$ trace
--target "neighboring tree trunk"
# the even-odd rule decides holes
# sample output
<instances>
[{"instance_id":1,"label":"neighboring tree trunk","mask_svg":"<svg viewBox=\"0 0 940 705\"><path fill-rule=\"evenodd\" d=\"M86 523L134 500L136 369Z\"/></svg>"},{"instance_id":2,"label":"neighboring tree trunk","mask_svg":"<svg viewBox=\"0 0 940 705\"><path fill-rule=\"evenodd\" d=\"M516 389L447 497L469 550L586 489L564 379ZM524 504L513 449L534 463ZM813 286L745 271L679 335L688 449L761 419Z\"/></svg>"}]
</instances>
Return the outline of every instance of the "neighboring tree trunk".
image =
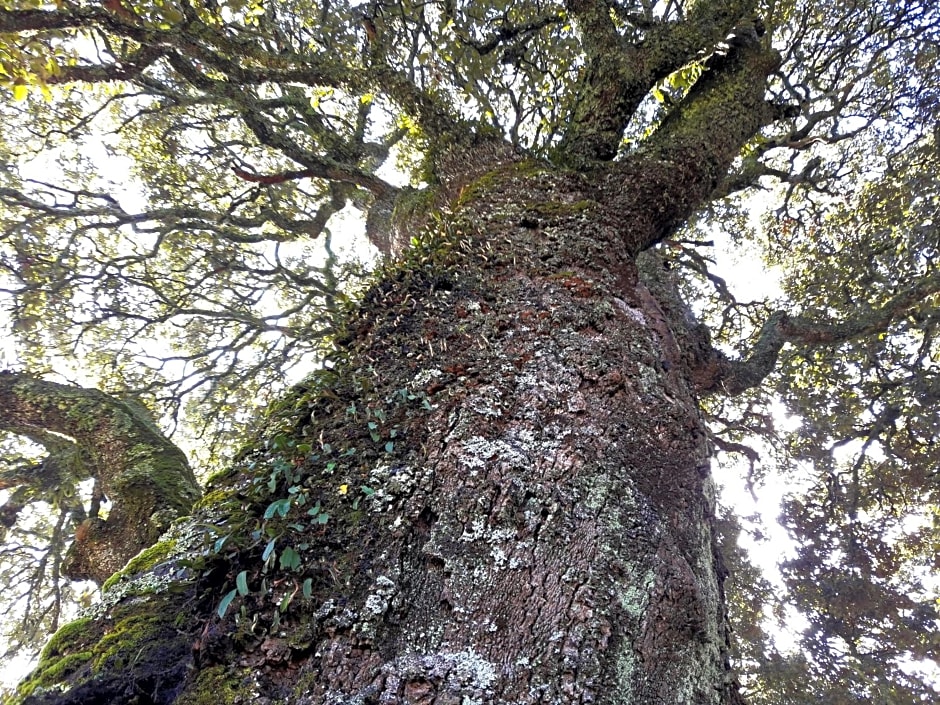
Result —
<instances>
[{"instance_id":1,"label":"neighboring tree trunk","mask_svg":"<svg viewBox=\"0 0 940 705\"><path fill-rule=\"evenodd\" d=\"M714 519L708 436L696 403L696 388L717 387L716 371L703 382L701 365L713 359L673 303L658 300L639 276L635 259L690 213L718 184L734 156L765 118L762 85L775 57L753 50L721 67L722 82L704 80L689 108L641 153L591 174L558 173L485 144L453 157L454 175L441 185L449 206L399 264L386 272L351 316L336 365L294 391L270 416L263 440L212 486L189 526L177 526L147 560L130 566L94 616L54 637L40 666L20 690L27 703L311 703L686 703L726 705L739 699L729 668L721 568L712 533Z\"/></svg>"}]
</instances>

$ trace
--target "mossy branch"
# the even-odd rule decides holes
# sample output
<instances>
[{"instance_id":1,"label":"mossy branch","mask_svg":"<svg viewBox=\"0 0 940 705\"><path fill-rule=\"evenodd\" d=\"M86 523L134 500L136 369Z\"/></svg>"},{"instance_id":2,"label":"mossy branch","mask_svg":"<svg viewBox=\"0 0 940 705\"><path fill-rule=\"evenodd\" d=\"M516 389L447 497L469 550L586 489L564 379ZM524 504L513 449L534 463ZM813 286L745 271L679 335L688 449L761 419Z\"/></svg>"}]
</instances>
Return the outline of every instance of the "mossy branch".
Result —
<instances>
[{"instance_id":1,"label":"mossy branch","mask_svg":"<svg viewBox=\"0 0 940 705\"><path fill-rule=\"evenodd\" d=\"M95 476L103 492L112 502L107 521L91 517L80 526L69 555L65 573L74 579L91 579L102 582L142 549L152 544L176 517L186 515L201 492L184 453L165 437L139 409L97 390L53 383L24 373L0 372L0 403L6 411L0 421L1 429L38 439L55 433L71 438L88 459L89 474Z\"/></svg>"}]
</instances>

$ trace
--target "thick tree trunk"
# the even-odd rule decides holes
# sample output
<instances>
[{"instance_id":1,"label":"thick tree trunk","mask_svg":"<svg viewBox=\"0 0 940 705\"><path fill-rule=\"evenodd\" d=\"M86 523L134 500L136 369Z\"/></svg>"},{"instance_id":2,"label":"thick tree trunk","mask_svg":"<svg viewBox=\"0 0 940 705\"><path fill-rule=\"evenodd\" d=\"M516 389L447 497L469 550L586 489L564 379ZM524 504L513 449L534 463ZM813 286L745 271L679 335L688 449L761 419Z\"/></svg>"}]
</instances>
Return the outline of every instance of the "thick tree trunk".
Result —
<instances>
[{"instance_id":1,"label":"thick tree trunk","mask_svg":"<svg viewBox=\"0 0 940 705\"><path fill-rule=\"evenodd\" d=\"M270 422L268 449L251 454L209 494L192 526L175 532L140 569L158 565L147 581L116 583L96 619L53 641L42 667L24 687L28 702L541 703L731 703L720 567L712 536L713 506L706 437L681 352L621 240L621 224L580 178L552 175L529 163L505 165L464 187L463 204L372 291L349 325L346 359L308 388L297 390ZM317 500L331 517L318 528L301 527L308 505L291 509L284 521L259 516L271 502L289 493ZM276 557L291 545L302 563L296 576L258 555L268 539L250 532L260 525L271 526ZM240 550L193 561L206 545L198 528L213 522ZM236 599L222 620L214 613L242 569L252 593ZM309 577L311 597L296 595L284 615L274 606ZM62 694L43 691L69 674L73 689ZM267 482L280 461L284 480L268 495Z\"/></svg>"},{"instance_id":2,"label":"thick tree trunk","mask_svg":"<svg viewBox=\"0 0 940 705\"><path fill-rule=\"evenodd\" d=\"M320 642L300 672L312 678L301 702L513 702L730 702L720 575L711 537L712 505L705 431L673 340L658 333L664 316L641 283L601 205L576 183L529 173L520 165L485 179L483 199L474 194L450 235L467 253L459 268L390 291L382 314L363 317L364 358L376 368L385 395L397 388L431 392L432 414L408 428L406 450L373 468L364 482L378 489L385 519L370 529L371 546L358 557L357 600L333 604L337 614L356 615L355 622Z\"/></svg>"}]
</instances>

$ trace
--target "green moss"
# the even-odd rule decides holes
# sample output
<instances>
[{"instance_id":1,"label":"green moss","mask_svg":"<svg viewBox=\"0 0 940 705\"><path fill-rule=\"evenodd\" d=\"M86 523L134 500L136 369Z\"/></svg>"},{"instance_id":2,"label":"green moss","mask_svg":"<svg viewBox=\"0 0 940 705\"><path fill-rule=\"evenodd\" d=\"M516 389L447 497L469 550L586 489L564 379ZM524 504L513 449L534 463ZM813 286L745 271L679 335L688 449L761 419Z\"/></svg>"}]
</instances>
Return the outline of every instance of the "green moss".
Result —
<instances>
[{"instance_id":1,"label":"green moss","mask_svg":"<svg viewBox=\"0 0 940 705\"><path fill-rule=\"evenodd\" d=\"M143 614L131 614L116 624L113 629L103 636L95 646L93 668L94 672L122 669L128 665L125 659L133 659L142 647L152 642L167 616L150 613Z\"/></svg>"},{"instance_id":2,"label":"green moss","mask_svg":"<svg viewBox=\"0 0 940 705\"><path fill-rule=\"evenodd\" d=\"M93 656L93 652L86 650L67 655L50 663L48 667L44 669L37 670L35 677L36 684L44 687L59 682L79 669L89 662Z\"/></svg>"},{"instance_id":3,"label":"green moss","mask_svg":"<svg viewBox=\"0 0 940 705\"><path fill-rule=\"evenodd\" d=\"M143 512L154 506L154 499L159 497L159 507L174 510L178 516L188 513L199 492L198 488L190 480L188 467L184 456L170 449L156 449L150 445L141 443L132 447L128 453L129 462L126 470L114 478L112 485L115 492L119 492L130 513L135 512L135 505L139 505Z\"/></svg>"},{"instance_id":4,"label":"green moss","mask_svg":"<svg viewBox=\"0 0 940 705\"><path fill-rule=\"evenodd\" d=\"M544 163L534 160L524 160L501 166L481 176L463 188L457 202L458 207L471 203L482 195L493 191L500 182L508 178L532 178L548 171L548 167Z\"/></svg>"},{"instance_id":5,"label":"green moss","mask_svg":"<svg viewBox=\"0 0 940 705\"><path fill-rule=\"evenodd\" d=\"M429 212L434 208L435 202L439 194L437 189L431 188L415 189L405 188L396 199L393 209L392 222L397 227L402 227L413 220L416 216L426 218Z\"/></svg>"},{"instance_id":6,"label":"green moss","mask_svg":"<svg viewBox=\"0 0 940 705\"><path fill-rule=\"evenodd\" d=\"M41 652L41 659L51 658L66 652L69 647L73 646L75 641L88 634L88 628L92 621L90 618L81 618L64 625L58 630L54 634Z\"/></svg>"},{"instance_id":7,"label":"green moss","mask_svg":"<svg viewBox=\"0 0 940 705\"><path fill-rule=\"evenodd\" d=\"M227 487L220 487L222 488L212 490L206 493L193 507L193 512L196 513L203 509L211 509L216 510L227 505L230 500L236 498L237 492L237 488ZM223 478L217 478L220 482Z\"/></svg>"},{"instance_id":8,"label":"green moss","mask_svg":"<svg viewBox=\"0 0 940 705\"><path fill-rule=\"evenodd\" d=\"M233 705L239 701L239 695L243 689L241 685L241 679L237 673L232 673L224 666L219 665L200 671L195 681L180 698L175 701L175 705Z\"/></svg>"},{"instance_id":9,"label":"green moss","mask_svg":"<svg viewBox=\"0 0 940 705\"><path fill-rule=\"evenodd\" d=\"M592 200L580 200L571 203L567 203L556 201L537 203L528 206L527 211L546 217L555 217L566 216L581 213L597 206L597 202Z\"/></svg>"},{"instance_id":10,"label":"green moss","mask_svg":"<svg viewBox=\"0 0 940 705\"><path fill-rule=\"evenodd\" d=\"M41 652L40 661L36 669L18 686L16 696L6 702L11 705L22 701L20 699L31 694L38 688L48 688L65 679L90 662L95 655L91 646L99 637L92 618L80 618L63 626L54 634Z\"/></svg>"},{"instance_id":11,"label":"green moss","mask_svg":"<svg viewBox=\"0 0 940 705\"><path fill-rule=\"evenodd\" d=\"M177 545L175 540L167 539L157 543L150 547L143 550L130 560L124 568L113 575L102 585L102 591L106 591L125 577L129 577L146 571L168 559Z\"/></svg>"},{"instance_id":12,"label":"green moss","mask_svg":"<svg viewBox=\"0 0 940 705\"><path fill-rule=\"evenodd\" d=\"M179 594L163 593L146 601L130 600L115 606L108 614L76 621L60 629L43 651L38 666L28 678L22 682L13 696L6 701L6 705L17 705L43 689L73 689L101 677L105 691L112 695L118 690L134 688L138 679L147 677L147 673L160 673L169 678L183 679L190 664L192 634L177 626L180 615L192 620L192 612L186 608L188 597Z\"/></svg>"}]
</instances>

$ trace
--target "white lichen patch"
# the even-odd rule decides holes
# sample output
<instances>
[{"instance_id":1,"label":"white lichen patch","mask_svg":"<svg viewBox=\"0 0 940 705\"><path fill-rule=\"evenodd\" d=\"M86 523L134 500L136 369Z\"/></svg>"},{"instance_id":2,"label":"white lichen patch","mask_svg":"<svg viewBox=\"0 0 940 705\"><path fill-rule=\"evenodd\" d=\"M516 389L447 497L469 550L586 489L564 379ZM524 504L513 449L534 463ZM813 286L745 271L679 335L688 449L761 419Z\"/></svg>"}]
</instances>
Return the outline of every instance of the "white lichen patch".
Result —
<instances>
[{"instance_id":1,"label":"white lichen patch","mask_svg":"<svg viewBox=\"0 0 940 705\"><path fill-rule=\"evenodd\" d=\"M498 462L501 466L516 467L527 465L530 461L529 451L535 448L524 443L513 443L509 441L500 439L493 440L478 436L474 436L463 442L463 451L460 456L464 465L469 468L478 468L485 467L488 462Z\"/></svg>"},{"instance_id":2,"label":"white lichen patch","mask_svg":"<svg viewBox=\"0 0 940 705\"><path fill-rule=\"evenodd\" d=\"M366 599L363 611L363 618L367 620L371 618L377 618L384 614L388 609L391 600L397 592L397 588L393 580L385 576L379 576L375 581L372 590Z\"/></svg>"},{"instance_id":3,"label":"white lichen patch","mask_svg":"<svg viewBox=\"0 0 940 705\"><path fill-rule=\"evenodd\" d=\"M380 465L371 469L368 478L368 484L375 492L370 496L372 509L383 511L389 509L395 497L407 495L411 493L423 475L413 467L406 465Z\"/></svg>"},{"instance_id":4,"label":"white lichen patch","mask_svg":"<svg viewBox=\"0 0 940 705\"><path fill-rule=\"evenodd\" d=\"M389 600L382 595L374 594L370 594L366 599L363 609L363 619L375 618L381 616L388 610Z\"/></svg>"},{"instance_id":5,"label":"white lichen patch","mask_svg":"<svg viewBox=\"0 0 940 705\"><path fill-rule=\"evenodd\" d=\"M473 684L485 688L490 686L496 679L496 670L493 664L473 651L466 650L453 655L452 660L455 666L454 673L456 678L463 684Z\"/></svg>"},{"instance_id":6,"label":"white lichen patch","mask_svg":"<svg viewBox=\"0 0 940 705\"><path fill-rule=\"evenodd\" d=\"M575 391L568 399L567 404L567 410L573 413L582 413L588 410L587 402L583 394L579 391Z\"/></svg>"},{"instance_id":7,"label":"white lichen patch","mask_svg":"<svg viewBox=\"0 0 940 705\"><path fill-rule=\"evenodd\" d=\"M413 379L413 386L416 388L422 388L428 385L433 380L441 377L443 373L440 369L434 368L427 368L419 371Z\"/></svg>"},{"instance_id":8,"label":"white lichen patch","mask_svg":"<svg viewBox=\"0 0 940 705\"><path fill-rule=\"evenodd\" d=\"M641 325L647 325L646 317L641 310L630 307L626 302L619 298L614 297L613 300L615 306L628 317Z\"/></svg>"},{"instance_id":9,"label":"white lichen patch","mask_svg":"<svg viewBox=\"0 0 940 705\"><path fill-rule=\"evenodd\" d=\"M485 418L498 418L503 415L503 411L501 407L503 394L501 390L492 386L479 389L476 394L466 400L464 407Z\"/></svg>"},{"instance_id":10,"label":"white lichen patch","mask_svg":"<svg viewBox=\"0 0 940 705\"><path fill-rule=\"evenodd\" d=\"M395 582L386 576L380 576L376 579L370 592L366 598L359 618L354 627L354 632L365 640L374 638L376 631L376 627L382 617L388 610L394 597L399 592Z\"/></svg>"},{"instance_id":11,"label":"white lichen patch","mask_svg":"<svg viewBox=\"0 0 940 705\"><path fill-rule=\"evenodd\" d=\"M467 543L472 543L483 539L487 532L486 517L475 517L469 526L465 526L461 535L459 541Z\"/></svg>"},{"instance_id":12,"label":"white lichen patch","mask_svg":"<svg viewBox=\"0 0 940 705\"><path fill-rule=\"evenodd\" d=\"M481 705L485 702L490 702L493 694L493 687L497 679L497 670L495 665L471 649L466 649L460 652L427 654L413 654L397 658L383 667L387 692L396 692L403 682L429 682L437 684L436 690L440 694L448 694L447 702L459 702L463 705Z\"/></svg>"},{"instance_id":13,"label":"white lichen patch","mask_svg":"<svg viewBox=\"0 0 940 705\"><path fill-rule=\"evenodd\" d=\"M646 613L654 587L656 579L655 572L649 569L644 575L631 578L621 581L622 587L617 591L616 598L622 608L630 615L639 619Z\"/></svg>"},{"instance_id":14,"label":"white lichen patch","mask_svg":"<svg viewBox=\"0 0 940 705\"><path fill-rule=\"evenodd\" d=\"M499 546L493 546L490 553L493 563L497 568L501 568L505 566L507 562L507 553Z\"/></svg>"}]
</instances>

